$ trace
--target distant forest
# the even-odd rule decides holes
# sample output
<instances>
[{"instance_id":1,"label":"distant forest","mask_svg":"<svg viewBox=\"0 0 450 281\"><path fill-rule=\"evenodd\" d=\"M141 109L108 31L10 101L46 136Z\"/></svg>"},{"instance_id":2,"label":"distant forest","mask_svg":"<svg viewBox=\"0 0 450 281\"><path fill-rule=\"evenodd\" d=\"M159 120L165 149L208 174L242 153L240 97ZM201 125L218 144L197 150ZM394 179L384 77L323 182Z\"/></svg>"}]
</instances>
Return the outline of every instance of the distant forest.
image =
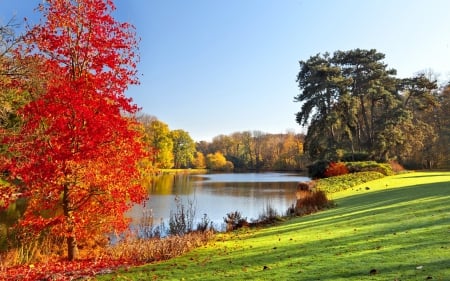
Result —
<instances>
[{"instance_id":1,"label":"distant forest","mask_svg":"<svg viewBox=\"0 0 450 281\"><path fill-rule=\"evenodd\" d=\"M253 170L257 171L270 170L304 170L309 161L303 151L304 135L288 132L284 134L270 134L259 131L236 132L229 135L220 135L213 138L212 142L203 141L195 143L185 130L170 130L169 126L155 117L144 114L137 117L143 125L146 136L145 141L155 152L153 163L154 168L206 168L214 170L231 171L240 171Z\"/></svg>"}]
</instances>

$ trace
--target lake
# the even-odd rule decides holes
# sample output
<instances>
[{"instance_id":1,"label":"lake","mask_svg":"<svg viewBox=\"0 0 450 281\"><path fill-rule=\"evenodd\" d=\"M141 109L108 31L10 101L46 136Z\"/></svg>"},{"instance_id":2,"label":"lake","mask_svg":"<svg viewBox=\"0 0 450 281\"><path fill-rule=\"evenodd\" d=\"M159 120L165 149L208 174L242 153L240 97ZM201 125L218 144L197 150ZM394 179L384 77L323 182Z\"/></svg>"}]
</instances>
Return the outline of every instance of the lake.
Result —
<instances>
[{"instance_id":1,"label":"lake","mask_svg":"<svg viewBox=\"0 0 450 281\"><path fill-rule=\"evenodd\" d=\"M126 214L133 219L133 224L137 224L141 219L151 213L154 224L158 225L162 220L167 227L171 211L176 211L176 198L182 202L185 207L191 204L195 210L194 226L205 215L213 222L216 229L223 229L224 224L223 219L227 213L238 211L250 221L258 218L268 204L280 214L284 215L289 207L296 202L296 188L299 181L309 181L309 178L299 174L270 172L272 173L247 173L189 174L165 175L157 176L149 188L150 197L144 204L136 205Z\"/></svg>"}]
</instances>

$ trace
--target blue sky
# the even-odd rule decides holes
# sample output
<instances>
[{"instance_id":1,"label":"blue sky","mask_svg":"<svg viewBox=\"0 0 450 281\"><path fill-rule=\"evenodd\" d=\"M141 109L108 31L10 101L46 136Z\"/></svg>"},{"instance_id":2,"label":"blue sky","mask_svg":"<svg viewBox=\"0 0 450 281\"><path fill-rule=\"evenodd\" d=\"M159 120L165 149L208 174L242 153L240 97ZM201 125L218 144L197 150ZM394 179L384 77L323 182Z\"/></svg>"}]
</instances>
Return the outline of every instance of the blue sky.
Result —
<instances>
[{"instance_id":1,"label":"blue sky","mask_svg":"<svg viewBox=\"0 0 450 281\"><path fill-rule=\"evenodd\" d=\"M182 129L188 132L195 141L205 140L210 141L214 136L240 131L257 130L269 133L282 133L288 130L299 132L304 131L295 121L295 114L301 105L292 101L299 92L295 79L299 69L298 62L318 53L359 48L370 49L374 48L386 55L385 63L398 70L398 77L409 77L420 71L430 69L439 74L442 81L450 81L450 0L374 0L370 1L352 0L138 0L116 0L116 16L119 20L134 23L141 38L140 52L141 60L139 67L141 84L129 89L127 93L141 107L143 112L157 117L172 129ZM14 15L19 19L27 16L33 22L38 21L38 15L33 10L41 0L0 0L0 22L4 22Z\"/></svg>"}]
</instances>

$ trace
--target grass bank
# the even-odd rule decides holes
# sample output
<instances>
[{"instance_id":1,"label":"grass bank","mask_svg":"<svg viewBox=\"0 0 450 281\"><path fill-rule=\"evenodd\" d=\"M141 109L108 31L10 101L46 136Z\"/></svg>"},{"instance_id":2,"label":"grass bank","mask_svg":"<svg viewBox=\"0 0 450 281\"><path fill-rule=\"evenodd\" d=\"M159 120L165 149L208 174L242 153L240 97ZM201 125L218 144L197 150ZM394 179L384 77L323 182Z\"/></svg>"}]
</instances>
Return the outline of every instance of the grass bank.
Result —
<instances>
[{"instance_id":1,"label":"grass bank","mask_svg":"<svg viewBox=\"0 0 450 281\"><path fill-rule=\"evenodd\" d=\"M338 207L305 217L293 219L273 227L261 229L244 229L237 232L217 235L216 239L205 246L168 261L131 268L108 275L97 276L97 280L335 280L450 280L450 176L450 172L422 172L391 176L331 195Z\"/></svg>"}]
</instances>

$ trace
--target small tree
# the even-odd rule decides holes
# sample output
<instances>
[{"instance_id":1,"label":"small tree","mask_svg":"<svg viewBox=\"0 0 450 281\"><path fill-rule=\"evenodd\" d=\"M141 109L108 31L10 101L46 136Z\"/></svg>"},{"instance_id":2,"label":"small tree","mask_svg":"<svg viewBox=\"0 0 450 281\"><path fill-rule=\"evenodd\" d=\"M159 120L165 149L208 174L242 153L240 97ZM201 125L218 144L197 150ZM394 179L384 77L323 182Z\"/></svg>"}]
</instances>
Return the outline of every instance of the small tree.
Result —
<instances>
[{"instance_id":1,"label":"small tree","mask_svg":"<svg viewBox=\"0 0 450 281\"><path fill-rule=\"evenodd\" d=\"M180 130L174 130L170 132L170 134L173 144L173 149L172 149L174 161L174 168L185 168L189 167L194 159L194 154L196 151L195 147L195 143L190 136L188 132L178 129Z\"/></svg>"},{"instance_id":2,"label":"small tree","mask_svg":"<svg viewBox=\"0 0 450 281\"><path fill-rule=\"evenodd\" d=\"M174 164L173 145L174 147L173 141L170 135L170 131L169 126L165 123L156 119L145 125L145 130L148 137L147 138L148 145L153 148L155 151L154 166L158 168L173 168Z\"/></svg>"}]
</instances>

